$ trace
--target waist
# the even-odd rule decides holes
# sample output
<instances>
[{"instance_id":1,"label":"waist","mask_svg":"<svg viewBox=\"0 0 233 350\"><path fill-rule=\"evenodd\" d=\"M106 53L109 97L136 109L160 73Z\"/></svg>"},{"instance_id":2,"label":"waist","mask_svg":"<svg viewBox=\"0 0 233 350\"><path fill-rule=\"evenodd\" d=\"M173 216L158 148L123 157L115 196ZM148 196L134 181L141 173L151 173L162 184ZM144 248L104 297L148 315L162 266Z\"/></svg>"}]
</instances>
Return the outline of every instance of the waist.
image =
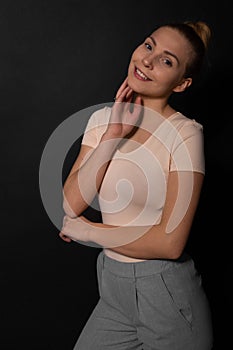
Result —
<instances>
[{"instance_id":1,"label":"waist","mask_svg":"<svg viewBox=\"0 0 233 350\"><path fill-rule=\"evenodd\" d=\"M125 263L130 262L134 262L147 261L143 259L139 259L126 256L116 252L110 249L106 248L104 250L105 255L112 259L122 262L126 262Z\"/></svg>"},{"instance_id":2,"label":"waist","mask_svg":"<svg viewBox=\"0 0 233 350\"><path fill-rule=\"evenodd\" d=\"M156 273L160 273L163 271L172 267L178 267L184 265L182 264L193 265L193 261L191 257L187 253L183 253L181 257L177 260L157 259L144 260L131 262L127 262L116 260L106 255L104 249L99 253L98 259L102 260L102 265L113 273L119 276L126 277L141 277L151 275Z\"/></svg>"}]
</instances>

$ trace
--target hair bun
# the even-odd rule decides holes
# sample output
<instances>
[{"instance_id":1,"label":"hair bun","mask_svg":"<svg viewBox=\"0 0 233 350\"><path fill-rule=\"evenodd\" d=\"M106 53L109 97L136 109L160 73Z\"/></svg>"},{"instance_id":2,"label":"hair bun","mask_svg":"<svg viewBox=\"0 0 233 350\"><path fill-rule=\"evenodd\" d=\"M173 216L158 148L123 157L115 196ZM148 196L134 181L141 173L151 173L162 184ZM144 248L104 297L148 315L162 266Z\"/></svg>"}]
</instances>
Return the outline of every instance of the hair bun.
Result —
<instances>
[{"instance_id":1,"label":"hair bun","mask_svg":"<svg viewBox=\"0 0 233 350\"><path fill-rule=\"evenodd\" d=\"M204 22L202 21L192 22L188 21L184 23L191 27L195 31L202 41L206 49L208 48L209 43L211 35L211 31L210 27Z\"/></svg>"}]
</instances>

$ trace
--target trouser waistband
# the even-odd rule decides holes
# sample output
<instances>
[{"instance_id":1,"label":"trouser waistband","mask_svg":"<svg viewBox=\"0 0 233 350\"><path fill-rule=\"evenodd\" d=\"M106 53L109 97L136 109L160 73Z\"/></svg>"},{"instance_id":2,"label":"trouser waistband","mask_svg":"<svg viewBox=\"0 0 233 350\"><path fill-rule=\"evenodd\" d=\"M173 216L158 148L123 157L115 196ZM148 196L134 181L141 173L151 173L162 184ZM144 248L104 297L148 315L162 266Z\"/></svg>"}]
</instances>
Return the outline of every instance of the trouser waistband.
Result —
<instances>
[{"instance_id":1,"label":"trouser waistband","mask_svg":"<svg viewBox=\"0 0 233 350\"><path fill-rule=\"evenodd\" d=\"M178 260L155 259L136 262L123 262L113 259L109 257L102 251L101 251L97 259L101 259L103 268L107 269L113 273L119 276L126 277L141 277L150 275L160 273L165 270L172 267L178 267L184 264L192 264L192 260L190 256L186 253L181 256L183 257Z\"/></svg>"}]
</instances>

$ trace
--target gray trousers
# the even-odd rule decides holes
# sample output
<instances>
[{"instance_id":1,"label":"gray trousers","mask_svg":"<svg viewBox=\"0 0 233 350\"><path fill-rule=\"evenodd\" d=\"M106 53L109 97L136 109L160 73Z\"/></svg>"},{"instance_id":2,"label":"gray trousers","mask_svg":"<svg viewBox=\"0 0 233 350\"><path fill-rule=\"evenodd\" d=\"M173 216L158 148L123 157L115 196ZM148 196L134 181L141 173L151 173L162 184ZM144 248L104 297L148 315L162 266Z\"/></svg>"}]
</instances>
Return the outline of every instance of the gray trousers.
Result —
<instances>
[{"instance_id":1,"label":"gray trousers","mask_svg":"<svg viewBox=\"0 0 233 350\"><path fill-rule=\"evenodd\" d=\"M97 273L100 298L95 308L80 335L73 350L208 350L212 349L213 340L211 315L208 302L201 283L201 277L198 273L191 258L186 256L178 261L160 260L151 260L130 263L117 261L108 257L101 251L97 259Z\"/></svg>"}]
</instances>

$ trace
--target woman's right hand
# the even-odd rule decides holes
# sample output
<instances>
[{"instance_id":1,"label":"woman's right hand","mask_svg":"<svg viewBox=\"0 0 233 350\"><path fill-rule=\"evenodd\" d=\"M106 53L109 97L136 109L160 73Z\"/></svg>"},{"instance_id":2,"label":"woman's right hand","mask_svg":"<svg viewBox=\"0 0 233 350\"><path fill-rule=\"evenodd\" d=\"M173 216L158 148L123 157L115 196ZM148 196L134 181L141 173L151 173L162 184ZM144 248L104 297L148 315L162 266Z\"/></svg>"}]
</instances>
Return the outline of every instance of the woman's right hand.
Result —
<instances>
[{"instance_id":1,"label":"woman's right hand","mask_svg":"<svg viewBox=\"0 0 233 350\"><path fill-rule=\"evenodd\" d=\"M137 96L133 104L132 101L133 91L128 85L128 76L122 84L118 90L115 98L115 102L113 106L109 123L108 127L105 133L112 138L123 138L132 131L138 120L142 109L142 101L140 96Z\"/></svg>"}]
</instances>

